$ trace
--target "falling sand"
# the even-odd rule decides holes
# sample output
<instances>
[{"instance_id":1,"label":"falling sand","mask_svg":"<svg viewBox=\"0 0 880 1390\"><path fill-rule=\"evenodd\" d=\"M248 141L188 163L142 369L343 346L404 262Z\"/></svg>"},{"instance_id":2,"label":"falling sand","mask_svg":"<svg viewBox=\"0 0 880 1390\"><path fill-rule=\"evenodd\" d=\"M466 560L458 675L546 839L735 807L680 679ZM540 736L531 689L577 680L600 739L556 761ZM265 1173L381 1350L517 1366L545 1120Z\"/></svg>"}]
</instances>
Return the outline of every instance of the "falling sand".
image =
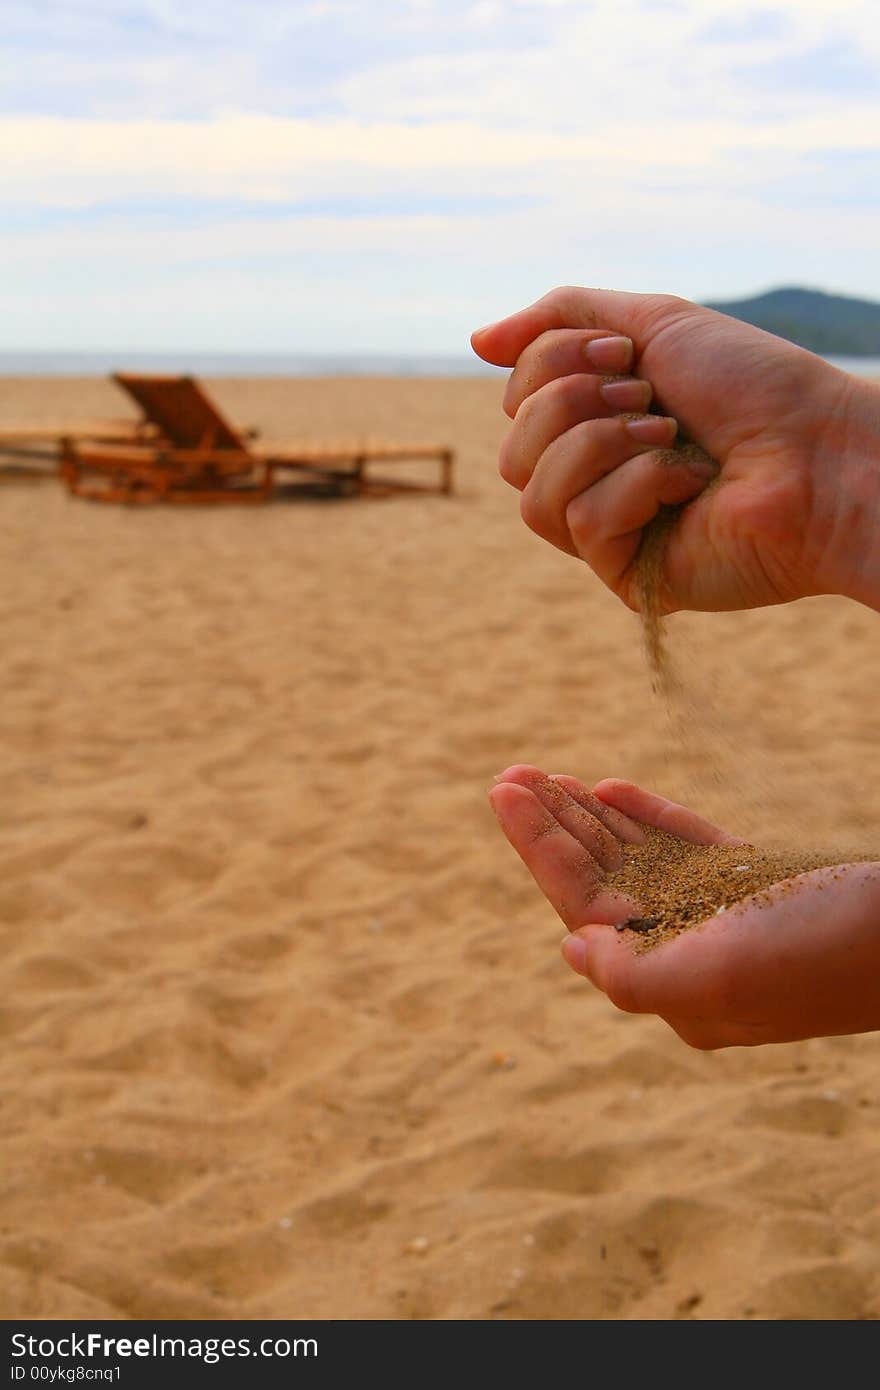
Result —
<instances>
[{"instance_id":1,"label":"falling sand","mask_svg":"<svg viewBox=\"0 0 880 1390\"><path fill-rule=\"evenodd\" d=\"M776 900L765 891L811 870L854 862L873 862L872 854L789 850L765 850L746 843L731 845L699 845L647 826L644 845L624 847L624 865L609 877L607 886L636 900L643 914L618 925L638 934L637 950L647 950L755 895L758 906ZM637 560L637 587L643 644L655 692L664 700L671 728L683 742L693 727L693 710L686 707L684 685L672 661L665 641L662 584L667 546L682 508L664 505L644 532ZM680 457L683 450L699 452L703 461L708 457L698 446L682 440L670 453Z\"/></svg>"}]
</instances>

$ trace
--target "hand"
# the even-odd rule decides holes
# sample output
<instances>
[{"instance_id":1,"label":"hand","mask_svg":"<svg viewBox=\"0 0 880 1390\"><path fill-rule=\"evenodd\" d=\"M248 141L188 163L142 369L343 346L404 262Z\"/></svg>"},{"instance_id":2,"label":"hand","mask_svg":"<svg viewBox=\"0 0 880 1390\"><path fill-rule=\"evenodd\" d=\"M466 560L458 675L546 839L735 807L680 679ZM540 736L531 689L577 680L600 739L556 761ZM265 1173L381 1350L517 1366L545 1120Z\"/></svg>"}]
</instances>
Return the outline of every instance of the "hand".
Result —
<instances>
[{"instance_id":1,"label":"hand","mask_svg":"<svg viewBox=\"0 0 880 1390\"><path fill-rule=\"evenodd\" d=\"M639 605L633 563L644 527L664 504L686 504L667 542L662 609L726 610L781 603L816 593L841 593L880 608L880 390L788 342L719 313L674 297L567 288L555 290L529 308L472 335L472 345L484 360L514 368L503 403L514 424L500 454L501 475L522 492L522 516L533 530L560 548L586 560L605 583L635 610ZM676 426L718 464L716 470L702 466L698 452L669 455ZM609 375L628 372L635 361L635 377L616 384L617 399L602 399ZM644 422L621 419L617 411L646 412L652 390L655 413Z\"/></svg>"},{"instance_id":2,"label":"hand","mask_svg":"<svg viewBox=\"0 0 880 1390\"><path fill-rule=\"evenodd\" d=\"M704 1050L880 1030L880 864L860 863L809 872L742 904L642 953L633 951L630 934L611 925L650 911L650 904L636 904L605 889L605 872L618 866L621 843L640 843L643 825L652 825L692 842L707 844L743 843L684 808L624 781L606 780L590 791L573 777L548 777L532 766L515 766L504 772L489 796L502 828L571 934L563 943L563 955L571 967L605 992L615 1006L628 1012L657 1014L689 1045Z\"/></svg>"}]
</instances>

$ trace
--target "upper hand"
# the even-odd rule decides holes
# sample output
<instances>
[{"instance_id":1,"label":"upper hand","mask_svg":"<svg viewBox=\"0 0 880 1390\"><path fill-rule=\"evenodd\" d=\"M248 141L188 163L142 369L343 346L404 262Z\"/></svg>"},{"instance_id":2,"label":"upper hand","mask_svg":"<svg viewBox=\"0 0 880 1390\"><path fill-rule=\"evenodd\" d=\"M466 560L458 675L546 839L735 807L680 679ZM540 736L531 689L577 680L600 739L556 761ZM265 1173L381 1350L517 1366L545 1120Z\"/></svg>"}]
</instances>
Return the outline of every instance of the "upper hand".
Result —
<instances>
[{"instance_id":1,"label":"upper hand","mask_svg":"<svg viewBox=\"0 0 880 1390\"><path fill-rule=\"evenodd\" d=\"M585 559L629 607L638 608L634 564L642 529L662 504L686 504L667 543L662 607L710 610L764 606L822 592L848 593L866 602L880 601L880 556L872 538L880 510L880 393L794 345L727 316L669 296L569 288L555 290L531 307L472 335L473 348L484 360L514 368L505 394L505 410L515 420L499 460L503 477L522 492L522 512L527 524L552 543ZM717 463L714 469L668 453L676 425ZM603 377L631 371L632 405L603 400ZM639 440L617 411L646 411L653 392L653 411ZM597 339L605 339L601 366L588 359ZM874 459L863 458L865 440L873 441Z\"/></svg>"}]
</instances>

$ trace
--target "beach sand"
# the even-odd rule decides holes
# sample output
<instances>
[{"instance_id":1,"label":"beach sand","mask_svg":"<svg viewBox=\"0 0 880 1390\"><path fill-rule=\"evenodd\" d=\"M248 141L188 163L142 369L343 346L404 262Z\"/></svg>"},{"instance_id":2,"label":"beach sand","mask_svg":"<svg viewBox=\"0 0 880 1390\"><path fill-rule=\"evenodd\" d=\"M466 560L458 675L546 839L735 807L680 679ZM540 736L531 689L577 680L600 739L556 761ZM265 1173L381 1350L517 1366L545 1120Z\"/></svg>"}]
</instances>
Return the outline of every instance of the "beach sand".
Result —
<instances>
[{"instance_id":1,"label":"beach sand","mask_svg":"<svg viewBox=\"0 0 880 1390\"><path fill-rule=\"evenodd\" d=\"M880 617L848 602L823 598L754 613L673 617L667 640L687 674L690 715L670 721L651 689L637 621L580 564L536 539L520 522L516 495L498 477L500 379L209 382L224 408L272 436L366 434L446 440L457 449L456 496L293 502L230 509L105 508L70 498L56 481L0 473L2 812L0 863L2 1178L0 1301L5 1318L644 1319L877 1319L880 1306L880 1034L706 1054L692 1051L655 1018L624 1015L560 962L561 925L499 832L485 798L494 773L519 760L591 780L618 774L682 800L756 844L869 848L879 841ZM105 381L0 381L0 420L122 414L116 391Z\"/></svg>"}]
</instances>

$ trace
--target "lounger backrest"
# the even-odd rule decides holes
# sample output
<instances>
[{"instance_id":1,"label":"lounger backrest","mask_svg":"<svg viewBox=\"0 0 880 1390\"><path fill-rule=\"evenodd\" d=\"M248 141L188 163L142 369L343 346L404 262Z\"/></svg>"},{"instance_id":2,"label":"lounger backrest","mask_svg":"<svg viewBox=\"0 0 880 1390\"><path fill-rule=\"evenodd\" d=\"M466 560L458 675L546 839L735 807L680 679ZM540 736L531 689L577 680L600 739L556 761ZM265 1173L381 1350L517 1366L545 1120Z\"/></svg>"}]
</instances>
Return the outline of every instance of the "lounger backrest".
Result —
<instances>
[{"instance_id":1,"label":"lounger backrest","mask_svg":"<svg viewBox=\"0 0 880 1390\"><path fill-rule=\"evenodd\" d=\"M159 427L164 435L178 448L195 449L209 440L213 449L249 452L247 446L231 424L224 418L196 380L190 376L137 375L126 373L114 373L113 378L138 404L147 419Z\"/></svg>"}]
</instances>

